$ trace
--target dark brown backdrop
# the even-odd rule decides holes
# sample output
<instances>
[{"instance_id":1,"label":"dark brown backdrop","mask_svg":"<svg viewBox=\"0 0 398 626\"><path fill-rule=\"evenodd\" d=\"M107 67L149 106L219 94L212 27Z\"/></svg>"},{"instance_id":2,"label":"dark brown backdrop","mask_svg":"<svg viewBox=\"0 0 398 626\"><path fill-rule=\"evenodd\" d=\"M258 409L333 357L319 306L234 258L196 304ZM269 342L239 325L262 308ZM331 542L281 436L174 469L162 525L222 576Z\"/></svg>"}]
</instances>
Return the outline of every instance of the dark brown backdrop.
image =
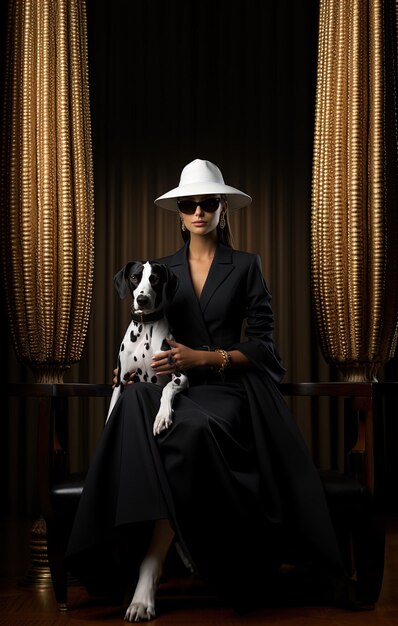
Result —
<instances>
[{"instance_id":1,"label":"dark brown backdrop","mask_svg":"<svg viewBox=\"0 0 398 626\"><path fill-rule=\"evenodd\" d=\"M271 291L276 319L275 339L287 368L286 381L311 381L339 379L336 370L325 363L319 349L311 313L309 264L312 143L316 74L318 1L291 2L287 0L239 0L234 4L215 0L192 3L173 0L87 0L90 84L96 211L94 296L88 333L83 359L66 374L65 381L110 382L121 336L128 318L128 304L118 299L112 283L113 274L129 260L150 258L169 253L181 245L177 215L154 207L153 199L176 185L183 165L196 158L206 158L219 164L227 183L247 191L253 198L253 204L232 218L236 247L261 254L265 278ZM1 477L9 511L35 515L35 405L11 399L1 438ZM342 466L340 445L341 418L330 420L330 403L324 400L315 404L293 403L292 410L320 466ZM76 443L71 460L73 467L84 467L92 454L106 414L104 403L89 403L71 421L70 437ZM388 461L391 479L398 475L396 452L398 440L396 418L388 423ZM18 365L12 348L8 346L8 381L31 380L30 372ZM380 379L397 380L397 357L380 373ZM321 408L326 416L320 428L311 418L311 412ZM3 329L8 328L3 306Z\"/></svg>"}]
</instances>

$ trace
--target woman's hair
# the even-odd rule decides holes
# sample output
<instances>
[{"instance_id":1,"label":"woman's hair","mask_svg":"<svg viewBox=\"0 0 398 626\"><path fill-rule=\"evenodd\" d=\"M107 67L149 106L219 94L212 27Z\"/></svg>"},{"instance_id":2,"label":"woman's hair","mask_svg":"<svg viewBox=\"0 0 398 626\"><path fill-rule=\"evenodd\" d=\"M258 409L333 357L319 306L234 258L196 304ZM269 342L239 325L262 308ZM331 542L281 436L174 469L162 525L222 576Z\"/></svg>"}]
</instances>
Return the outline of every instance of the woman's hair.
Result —
<instances>
[{"instance_id":1,"label":"woman's hair","mask_svg":"<svg viewBox=\"0 0 398 626\"><path fill-rule=\"evenodd\" d=\"M224 211L225 227L221 230L219 223L217 226L217 241L233 249L233 239L232 232L230 227L228 214L228 210ZM190 233L188 229L183 230L181 220L180 222L180 228L182 237L185 242L189 241L190 237ZM225 196L221 196L225 203L227 206L227 199Z\"/></svg>"}]
</instances>

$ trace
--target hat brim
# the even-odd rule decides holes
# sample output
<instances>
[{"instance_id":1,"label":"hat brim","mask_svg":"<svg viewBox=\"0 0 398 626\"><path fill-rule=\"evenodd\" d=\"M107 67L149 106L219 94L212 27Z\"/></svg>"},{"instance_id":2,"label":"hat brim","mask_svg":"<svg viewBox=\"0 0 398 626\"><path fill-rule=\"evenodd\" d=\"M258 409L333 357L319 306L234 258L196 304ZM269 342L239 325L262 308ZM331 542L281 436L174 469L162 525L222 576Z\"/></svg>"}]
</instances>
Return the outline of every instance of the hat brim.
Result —
<instances>
[{"instance_id":1,"label":"hat brim","mask_svg":"<svg viewBox=\"0 0 398 626\"><path fill-rule=\"evenodd\" d=\"M159 197L154 201L155 205L168 210L178 211L177 198L194 195L203 195L224 194L227 196L228 208L233 211L247 206L251 204L252 198L248 195L233 187L214 182L209 182L204 185L203 183L194 183L177 187L171 190L165 194Z\"/></svg>"}]
</instances>

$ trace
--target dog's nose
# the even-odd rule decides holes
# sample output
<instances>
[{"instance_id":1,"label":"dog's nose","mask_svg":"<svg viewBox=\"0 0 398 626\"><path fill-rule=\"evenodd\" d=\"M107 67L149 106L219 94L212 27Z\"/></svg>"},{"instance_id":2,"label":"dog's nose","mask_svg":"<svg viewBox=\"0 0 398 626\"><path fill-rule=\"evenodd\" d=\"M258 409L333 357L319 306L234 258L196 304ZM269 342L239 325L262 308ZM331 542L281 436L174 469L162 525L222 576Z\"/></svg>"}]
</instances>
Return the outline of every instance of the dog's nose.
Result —
<instances>
[{"instance_id":1,"label":"dog's nose","mask_svg":"<svg viewBox=\"0 0 398 626\"><path fill-rule=\"evenodd\" d=\"M141 306L145 306L149 301L149 297L144 295L138 295L138 297L136 299L137 303Z\"/></svg>"}]
</instances>

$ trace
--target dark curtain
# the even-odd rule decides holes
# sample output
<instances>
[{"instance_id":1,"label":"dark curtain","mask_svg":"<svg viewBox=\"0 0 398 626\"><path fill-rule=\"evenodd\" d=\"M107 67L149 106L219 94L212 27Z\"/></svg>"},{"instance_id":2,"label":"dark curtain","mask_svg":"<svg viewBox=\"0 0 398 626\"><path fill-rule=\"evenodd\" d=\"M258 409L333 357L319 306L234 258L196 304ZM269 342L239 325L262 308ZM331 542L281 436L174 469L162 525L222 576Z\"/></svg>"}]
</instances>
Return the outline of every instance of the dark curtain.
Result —
<instances>
[{"instance_id":1,"label":"dark curtain","mask_svg":"<svg viewBox=\"0 0 398 626\"><path fill-rule=\"evenodd\" d=\"M128 321L129 303L119 300L113 286L113 274L129 260L150 258L170 253L181 245L177 214L153 207L154 198L177 185L182 167L195 158L209 159L219 165L227 183L242 189L253 197L253 204L232 217L235 246L262 255L264 276L273 295L273 306L276 318L275 339L288 370L284 381L338 380L338 373L324 362L314 330L310 297L310 224L312 151L316 74L318 1L256 0L182 2L174 0L87 0L90 92L92 115L95 197L95 261L93 302L83 359L66 374L65 381L110 382L121 336ZM31 512L34 507L34 416L27 423L25 403L12 400L2 442L2 473L10 509ZM341 445L342 420L340 403L324 399L314 402L299 399L290 405L319 466L341 467L344 460ZM86 403L71 419L72 467L79 468L88 463L106 416L105 402ZM398 477L396 450L398 439L396 420L389 420L390 475ZM8 352L8 381L29 380L31 374L19 366L11 348ZM380 379L397 380L397 357L382 370ZM319 422L313 415L321 410L325 417ZM11 486L17 478L17 495ZM388 409L396 414L396 404Z\"/></svg>"}]
</instances>

